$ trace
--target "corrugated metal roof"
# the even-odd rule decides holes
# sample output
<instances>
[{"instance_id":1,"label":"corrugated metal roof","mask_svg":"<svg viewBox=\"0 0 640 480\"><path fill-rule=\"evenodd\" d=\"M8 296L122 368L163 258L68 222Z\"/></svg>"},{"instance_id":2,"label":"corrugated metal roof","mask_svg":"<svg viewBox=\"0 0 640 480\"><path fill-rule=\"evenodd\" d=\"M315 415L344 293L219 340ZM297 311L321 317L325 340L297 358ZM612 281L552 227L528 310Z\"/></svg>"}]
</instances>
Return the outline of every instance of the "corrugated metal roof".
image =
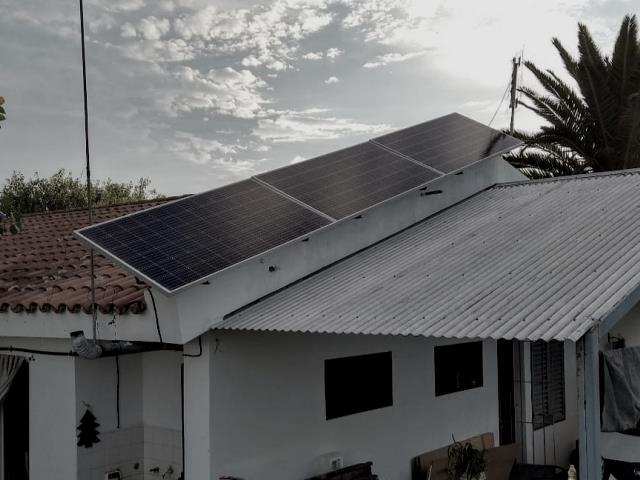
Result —
<instances>
[{"instance_id":1,"label":"corrugated metal roof","mask_svg":"<svg viewBox=\"0 0 640 480\"><path fill-rule=\"evenodd\" d=\"M297 332L381 334L466 338L499 338L576 340L640 285L640 172L630 172L590 175L496 186L231 315L215 328Z\"/></svg>"}]
</instances>

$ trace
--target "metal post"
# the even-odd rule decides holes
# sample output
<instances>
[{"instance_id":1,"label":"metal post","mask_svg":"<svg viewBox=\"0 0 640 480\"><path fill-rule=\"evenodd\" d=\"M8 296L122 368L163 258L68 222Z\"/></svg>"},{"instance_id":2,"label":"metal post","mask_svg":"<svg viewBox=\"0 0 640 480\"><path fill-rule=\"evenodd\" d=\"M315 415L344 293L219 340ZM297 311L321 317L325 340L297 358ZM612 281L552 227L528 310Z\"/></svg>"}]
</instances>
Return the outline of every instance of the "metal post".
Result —
<instances>
[{"instance_id":1,"label":"metal post","mask_svg":"<svg viewBox=\"0 0 640 480\"><path fill-rule=\"evenodd\" d=\"M515 111L517 104L516 98L517 88L517 76L518 68L520 65L520 58L513 57L512 62L511 94L510 103L511 114L510 125L510 134L514 134L514 127Z\"/></svg>"}]
</instances>

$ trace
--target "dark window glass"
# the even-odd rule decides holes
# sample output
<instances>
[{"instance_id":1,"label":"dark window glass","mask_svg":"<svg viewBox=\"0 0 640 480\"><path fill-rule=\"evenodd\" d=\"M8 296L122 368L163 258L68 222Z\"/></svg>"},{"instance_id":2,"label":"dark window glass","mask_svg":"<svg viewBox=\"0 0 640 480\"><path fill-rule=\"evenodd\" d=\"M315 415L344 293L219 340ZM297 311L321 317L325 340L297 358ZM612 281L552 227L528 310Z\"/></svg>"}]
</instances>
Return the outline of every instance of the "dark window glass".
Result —
<instances>
[{"instance_id":1,"label":"dark window glass","mask_svg":"<svg viewBox=\"0 0 640 480\"><path fill-rule=\"evenodd\" d=\"M556 341L547 342L537 341L531 344L532 403L533 417L533 427L536 429L559 422L564 420L566 415L565 408L564 356L564 343Z\"/></svg>"},{"instance_id":2,"label":"dark window glass","mask_svg":"<svg viewBox=\"0 0 640 480\"><path fill-rule=\"evenodd\" d=\"M392 357L391 352L380 353L325 360L325 390L326 416L327 420L370 410L391 406L393 402L392 373Z\"/></svg>"},{"instance_id":3,"label":"dark window glass","mask_svg":"<svg viewBox=\"0 0 640 480\"><path fill-rule=\"evenodd\" d=\"M482 342L471 342L451 345L435 347L434 352L435 378L435 394L438 396L479 387L483 386L483 367Z\"/></svg>"}]
</instances>

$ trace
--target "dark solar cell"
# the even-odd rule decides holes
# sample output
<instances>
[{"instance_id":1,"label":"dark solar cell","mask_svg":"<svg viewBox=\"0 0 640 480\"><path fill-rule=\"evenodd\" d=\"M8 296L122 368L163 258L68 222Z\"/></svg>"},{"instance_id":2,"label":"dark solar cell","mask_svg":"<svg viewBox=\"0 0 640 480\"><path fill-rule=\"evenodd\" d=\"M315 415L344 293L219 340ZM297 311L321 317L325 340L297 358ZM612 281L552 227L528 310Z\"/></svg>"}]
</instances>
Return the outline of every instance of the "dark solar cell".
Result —
<instances>
[{"instance_id":1,"label":"dark solar cell","mask_svg":"<svg viewBox=\"0 0 640 480\"><path fill-rule=\"evenodd\" d=\"M118 219L81 230L79 233L169 291L174 290L234 264L313 231L329 223L327 219L285 198L253 180L247 180Z\"/></svg>"},{"instance_id":2,"label":"dark solar cell","mask_svg":"<svg viewBox=\"0 0 640 480\"><path fill-rule=\"evenodd\" d=\"M439 176L439 174L367 142L277 170L261 174L258 178L306 204L334 218L339 219L364 209L422 184Z\"/></svg>"},{"instance_id":3,"label":"dark solar cell","mask_svg":"<svg viewBox=\"0 0 640 480\"><path fill-rule=\"evenodd\" d=\"M514 147L520 144L519 140L476 122L461 115L455 113L443 117L376 138L374 141L378 143L410 157L419 162L446 173L462 168L497 153Z\"/></svg>"}]
</instances>

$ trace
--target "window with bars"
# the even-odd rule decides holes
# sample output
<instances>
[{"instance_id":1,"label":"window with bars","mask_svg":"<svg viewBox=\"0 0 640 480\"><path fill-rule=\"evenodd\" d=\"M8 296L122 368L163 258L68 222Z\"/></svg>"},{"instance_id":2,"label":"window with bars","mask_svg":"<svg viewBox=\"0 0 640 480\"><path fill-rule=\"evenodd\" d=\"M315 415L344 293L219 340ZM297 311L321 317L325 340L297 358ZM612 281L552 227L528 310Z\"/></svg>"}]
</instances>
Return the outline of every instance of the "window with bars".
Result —
<instances>
[{"instance_id":1,"label":"window with bars","mask_svg":"<svg viewBox=\"0 0 640 480\"><path fill-rule=\"evenodd\" d=\"M531 344L532 403L533 423L533 428L537 429L563 421L566 417L565 398L564 363L564 342L554 341L547 342L537 341Z\"/></svg>"}]
</instances>

